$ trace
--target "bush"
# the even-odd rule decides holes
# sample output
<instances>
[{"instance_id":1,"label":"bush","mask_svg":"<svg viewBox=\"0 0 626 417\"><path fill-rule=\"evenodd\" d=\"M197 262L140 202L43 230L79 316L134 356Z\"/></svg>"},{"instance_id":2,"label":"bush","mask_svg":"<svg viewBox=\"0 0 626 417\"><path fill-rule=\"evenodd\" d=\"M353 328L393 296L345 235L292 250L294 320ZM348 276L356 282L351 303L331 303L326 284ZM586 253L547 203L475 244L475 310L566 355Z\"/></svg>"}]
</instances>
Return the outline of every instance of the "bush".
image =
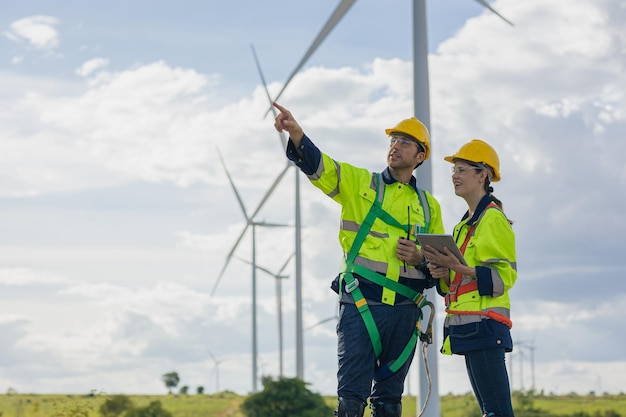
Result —
<instances>
[{"instance_id":1,"label":"bush","mask_svg":"<svg viewBox=\"0 0 626 417\"><path fill-rule=\"evenodd\" d=\"M241 411L248 417L324 417L332 415L333 410L324 401L323 397L317 393L313 393L306 388L307 384L303 381L297 378L286 378L282 377L275 380L267 376L262 378L263 391L249 396L244 401L241 406Z\"/></svg>"},{"instance_id":2,"label":"bush","mask_svg":"<svg viewBox=\"0 0 626 417\"><path fill-rule=\"evenodd\" d=\"M163 409L160 401L153 401L146 407L130 409L125 415L125 417L174 417L168 410Z\"/></svg>"},{"instance_id":3,"label":"bush","mask_svg":"<svg viewBox=\"0 0 626 417\"><path fill-rule=\"evenodd\" d=\"M100 414L104 417L116 417L120 416L123 412L132 408L133 404L129 397L122 395L115 395L106 399L104 403L99 407Z\"/></svg>"}]
</instances>

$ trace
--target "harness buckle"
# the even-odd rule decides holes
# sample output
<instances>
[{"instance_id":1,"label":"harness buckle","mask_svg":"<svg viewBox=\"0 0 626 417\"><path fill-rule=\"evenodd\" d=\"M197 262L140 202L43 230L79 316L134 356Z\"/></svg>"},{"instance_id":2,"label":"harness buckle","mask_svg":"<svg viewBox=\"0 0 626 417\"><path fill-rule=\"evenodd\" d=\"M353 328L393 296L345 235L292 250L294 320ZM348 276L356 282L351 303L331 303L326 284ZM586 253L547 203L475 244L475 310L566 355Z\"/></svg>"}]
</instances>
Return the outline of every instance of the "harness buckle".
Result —
<instances>
[{"instance_id":1,"label":"harness buckle","mask_svg":"<svg viewBox=\"0 0 626 417\"><path fill-rule=\"evenodd\" d=\"M419 337L420 341L421 341L426 344L429 345L433 343L432 336L432 331L428 331L426 332L420 332L420 336Z\"/></svg>"},{"instance_id":2,"label":"harness buckle","mask_svg":"<svg viewBox=\"0 0 626 417\"><path fill-rule=\"evenodd\" d=\"M456 302L458 298L457 292L459 287L459 283L451 283L448 294L447 295L446 294L448 303L451 301Z\"/></svg>"},{"instance_id":3,"label":"harness buckle","mask_svg":"<svg viewBox=\"0 0 626 417\"><path fill-rule=\"evenodd\" d=\"M350 282L346 282L345 287L345 291L346 293L350 293L356 289L359 285L359 283L358 279L354 278L354 280Z\"/></svg>"}]
</instances>

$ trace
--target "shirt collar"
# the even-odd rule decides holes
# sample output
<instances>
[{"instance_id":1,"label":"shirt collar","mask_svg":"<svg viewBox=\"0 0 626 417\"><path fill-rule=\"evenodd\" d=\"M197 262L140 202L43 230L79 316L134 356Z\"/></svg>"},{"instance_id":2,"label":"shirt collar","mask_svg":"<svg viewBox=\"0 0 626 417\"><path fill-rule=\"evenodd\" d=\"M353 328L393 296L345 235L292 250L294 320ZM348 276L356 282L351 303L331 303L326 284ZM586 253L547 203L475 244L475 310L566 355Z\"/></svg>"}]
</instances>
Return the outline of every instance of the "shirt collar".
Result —
<instances>
[{"instance_id":1,"label":"shirt collar","mask_svg":"<svg viewBox=\"0 0 626 417\"><path fill-rule=\"evenodd\" d=\"M398 182L391 174L389 170L389 167L386 167L384 171L382 172L382 176L383 180L386 185L390 185L396 182ZM410 186L417 191L417 181L414 175L412 175L410 180L409 183Z\"/></svg>"},{"instance_id":2,"label":"shirt collar","mask_svg":"<svg viewBox=\"0 0 626 417\"><path fill-rule=\"evenodd\" d=\"M492 201L491 196L486 194L481 200L477 206L472 218L467 221L465 225L471 226L477 221L482 213L486 208ZM469 217L469 211L468 210L463 216L462 221Z\"/></svg>"}]
</instances>

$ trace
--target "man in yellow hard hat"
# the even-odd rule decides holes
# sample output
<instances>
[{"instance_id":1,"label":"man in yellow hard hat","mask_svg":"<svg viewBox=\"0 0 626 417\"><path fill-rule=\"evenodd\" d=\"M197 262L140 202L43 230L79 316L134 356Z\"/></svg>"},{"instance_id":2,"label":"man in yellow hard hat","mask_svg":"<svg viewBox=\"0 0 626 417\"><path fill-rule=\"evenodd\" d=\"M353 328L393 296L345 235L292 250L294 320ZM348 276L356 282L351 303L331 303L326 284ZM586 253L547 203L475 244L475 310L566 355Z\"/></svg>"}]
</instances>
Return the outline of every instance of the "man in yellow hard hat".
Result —
<instances>
[{"instance_id":1,"label":"man in yellow hard hat","mask_svg":"<svg viewBox=\"0 0 626 417\"><path fill-rule=\"evenodd\" d=\"M388 135L387 166L380 174L337 161L320 151L306 135L288 110L275 103L279 113L275 119L275 129L289 132L287 156L305 173L312 184L342 206L339 239L343 252L343 265L332 287L339 294L340 316L337 327L338 341L338 405L337 416L342 417L362 417L369 397L373 417L400 417L404 383L412 358L419 332L416 325L421 318L421 308L427 303L421 293L435 283L415 242L416 233L443 233L443 226L439 204L429 192L418 188L413 171L430 156L430 144L428 130L416 117L406 119L384 132Z\"/></svg>"}]
</instances>

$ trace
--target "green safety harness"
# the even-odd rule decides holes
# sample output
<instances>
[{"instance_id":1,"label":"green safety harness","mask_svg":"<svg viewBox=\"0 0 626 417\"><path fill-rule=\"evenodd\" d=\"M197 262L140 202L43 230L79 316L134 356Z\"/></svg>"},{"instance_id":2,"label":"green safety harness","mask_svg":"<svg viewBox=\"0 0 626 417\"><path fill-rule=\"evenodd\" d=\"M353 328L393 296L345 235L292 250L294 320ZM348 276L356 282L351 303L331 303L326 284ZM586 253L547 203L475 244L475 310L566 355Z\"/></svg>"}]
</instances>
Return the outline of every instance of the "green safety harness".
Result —
<instances>
[{"instance_id":1,"label":"green safety harness","mask_svg":"<svg viewBox=\"0 0 626 417\"><path fill-rule=\"evenodd\" d=\"M402 224L382 208L385 186L381 179L381 173L373 173L376 192L376 198L358 231L351 248L344 261L339 279L345 282L345 292L352 294L356 306L360 313L370 337L377 360L382 352L381 338L368 304L359 287L359 282L353 275L357 274L376 284L389 289L411 300L421 309L428 304L430 311L430 316L426 333L422 332L420 321L422 317L421 311L412 335L398 358L386 364L379 364L375 372L375 380L383 380L389 377L399 370L408 360L416 346L418 337L426 345L432 343L432 324L434 317L434 305L426 299L424 295L404 285L354 262L364 241L376 219L380 219L387 224L404 230L408 233L426 233L430 223L430 216L428 203L425 192L417 187L417 191L420 204L424 213L424 226L415 225L414 232L411 224Z\"/></svg>"}]
</instances>

